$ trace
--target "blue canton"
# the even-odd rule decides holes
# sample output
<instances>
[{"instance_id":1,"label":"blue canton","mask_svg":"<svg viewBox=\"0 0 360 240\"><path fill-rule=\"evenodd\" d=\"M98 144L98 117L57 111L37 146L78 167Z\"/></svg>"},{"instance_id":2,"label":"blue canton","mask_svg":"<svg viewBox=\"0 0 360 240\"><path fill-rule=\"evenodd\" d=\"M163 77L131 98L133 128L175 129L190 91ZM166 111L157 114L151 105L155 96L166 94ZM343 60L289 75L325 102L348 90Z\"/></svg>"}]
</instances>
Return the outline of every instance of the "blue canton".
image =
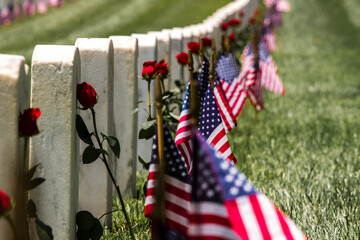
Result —
<instances>
[{"instance_id":1,"label":"blue canton","mask_svg":"<svg viewBox=\"0 0 360 240\"><path fill-rule=\"evenodd\" d=\"M199 202L204 201L208 201L213 202L222 203L222 195L220 186L214 173L211 167L209 160L209 152L210 148L201 135L195 136L194 145L194 159L193 178L193 182L192 201ZM199 141L201 138L202 142Z\"/></svg>"},{"instance_id":2,"label":"blue canton","mask_svg":"<svg viewBox=\"0 0 360 240\"><path fill-rule=\"evenodd\" d=\"M204 100L204 96L207 89L207 88L209 81L209 62L207 58L205 56L204 58L203 64L199 77L199 84L200 88L199 90L200 104L202 104Z\"/></svg>"},{"instance_id":3,"label":"blue canton","mask_svg":"<svg viewBox=\"0 0 360 240\"><path fill-rule=\"evenodd\" d=\"M204 99L204 101L202 105L200 118L199 121L199 129L202 135L207 139L211 134L222 122L221 118L215 98L214 93L211 87L211 86L209 82L208 86Z\"/></svg>"},{"instance_id":4,"label":"blue canton","mask_svg":"<svg viewBox=\"0 0 360 240\"><path fill-rule=\"evenodd\" d=\"M163 124L164 138L164 155L165 169L165 173L179 180L190 184L191 180L186 167L185 162L177 148L169 130L165 124ZM158 151L157 130L154 137L151 163L158 163Z\"/></svg>"},{"instance_id":5,"label":"blue canton","mask_svg":"<svg viewBox=\"0 0 360 240\"><path fill-rule=\"evenodd\" d=\"M239 70L238 64L232 53L228 53L227 55L221 55L218 60L216 64L216 71L220 79L230 83L239 75L240 69Z\"/></svg>"},{"instance_id":6,"label":"blue canton","mask_svg":"<svg viewBox=\"0 0 360 240\"><path fill-rule=\"evenodd\" d=\"M198 155L197 157L199 172L209 170L211 176L205 175L210 179L215 178L217 183L216 182L215 186L220 186L220 192L222 197L226 197L222 200L228 200L240 197L259 193L254 187L252 183L247 179L245 175L240 172L236 167L237 166L232 165L226 160L222 158L216 153L214 149L209 146L201 136L197 136L196 139L199 146L196 152ZM200 170L200 167L202 167L201 163L205 163L203 164L206 165L206 169ZM200 175L205 176L202 172L197 174Z\"/></svg>"}]
</instances>

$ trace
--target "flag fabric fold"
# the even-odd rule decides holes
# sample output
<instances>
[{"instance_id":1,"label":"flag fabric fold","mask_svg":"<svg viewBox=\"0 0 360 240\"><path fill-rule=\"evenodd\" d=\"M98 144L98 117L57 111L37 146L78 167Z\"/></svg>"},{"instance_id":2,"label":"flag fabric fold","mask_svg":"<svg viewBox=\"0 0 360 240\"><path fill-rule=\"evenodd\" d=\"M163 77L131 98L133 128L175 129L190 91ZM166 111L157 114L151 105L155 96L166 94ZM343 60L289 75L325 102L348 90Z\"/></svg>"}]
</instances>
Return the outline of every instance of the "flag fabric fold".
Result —
<instances>
[{"instance_id":1,"label":"flag fabric fold","mask_svg":"<svg viewBox=\"0 0 360 240\"><path fill-rule=\"evenodd\" d=\"M223 92L221 91L219 83L215 81L214 91L211 90L212 98L216 103L216 118L219 117L221 123L216 131L218 134L213 133L218 137L216 138L212 138L213 144L215 144L219 150L223 152L223 154L227 155L227 159L236 163L236 159L232 153L225 133L236 126L236 122L231 112L231 108L229 107ZM187 168L190 174L192 173L192 150L191 127L189 123L190 115L189 107L190 105L190 83L188 83L183 104L179 122L175 138L175 143L181 154L184 157ZM209 80L209 62L205 57L204 59L201 71L198 77L199 87L199 97L201 110L207 100L205 96L210 85Z\"/></svg>"},{"instance_id":2,"label":"flag fabric fold","mask_svg":"<svg viewBox=\"0 0 360 240\"><path fill-rule=\"evenodd\" d=\"M199 130L204 137L211 146L225 159L234 163L238 162L237 161L234 155L231 150L230 145L226 133L224 125L221 118L220 113L217 106L215 96L210 84L209 82L208 86L201 109L201 112L199 120Z\"/></svg>"},{"instance_id":3,"label":"flag fabric fold","mask_svg":"<svg viewBox=\"0 0 360 240\"><path fill-rule=\"evenodd\" d=\"M193 182L190 207L188 235L190 239L222 239L265 240L276 240L285 239L302 240L307 238L304 235L291 220L284 215L265 195L256 190L252 183L234 166L224 159L215 151L211 148L203 137L197 131L194 141L194 161Z\"/></svg>"},{"instance_id":4,"label":"flag fabric fold","mask_svg":"<svg viewBox=\"0 0 360 240\"><path fill-rule=\"evenodd\" d=\"M271 52L272 51L277 51L278 49L276 41L275 29L272 29L268 27L263 27L262 36L266 49Z\"/></svg>"}]
</instances>

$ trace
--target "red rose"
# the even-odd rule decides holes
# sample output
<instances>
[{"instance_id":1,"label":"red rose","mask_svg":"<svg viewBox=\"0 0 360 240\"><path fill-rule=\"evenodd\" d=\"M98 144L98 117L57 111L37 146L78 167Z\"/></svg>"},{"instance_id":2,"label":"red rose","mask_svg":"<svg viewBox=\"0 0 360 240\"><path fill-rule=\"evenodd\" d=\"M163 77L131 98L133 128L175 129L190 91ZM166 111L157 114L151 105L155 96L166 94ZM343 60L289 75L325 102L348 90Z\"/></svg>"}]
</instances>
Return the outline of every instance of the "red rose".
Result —
<instances>
[{"instance_id":1,"label":"red rose","mask_svg":"<svg viewBox=\"0 0 360 240\"><path fill-rule=\"evenodd\" d=\"M0 190L0 217L6 212L10 210L11 208L11 202L10 198L4 191Z\"/></svg>"},{"instance_id":2,"label":"red rose","mask_svg":"<svg viewBox=\"0 0 360 240\"><path fill-rule=\"evenodd\" d=\"M249 23L253 25L256 24L256 19L252 17L252 18L249 19Z\"/></svg>"},{"instance_id":3,"label":"red rose","mask_svg":"<svg viewBox=\"0 0 360 240\"><path fill-rule=\"evenodd\" d=\"M203 46L206 47L211 47L212 43L212 38L204 37L202 38Z\"/></svg>"},{"instance_id":4,"label":"red rose","mask_svg":"<svg viewBox=\"0 0 360 240\"><path fill-rule=\"evenodd\" d=\"M245 11L243 10L241 10L239 14L242 18L243 17L245 16Z\"/></svg>"},{"instance_id":5,"label":"red rose","mask_svg":"<svg viewBox=\"0 0 360 240\"><path fill-rule=\"evenodd\" d=\"M232 33L228 35L229 40L230 42L234 42L236 37L234 33Z\"/></svg>"},{"instance_id":6,"label":"red rose","mask_svg":"<svg viewBox=\"0 0 360 240\"><path fill-rule=\"evenodd\" d=\"M221 24L221 27L223 31L226 31L230 26L231 25L227 22L225 22Z\"/></svg>"},{"instance_id":7,"label":"red rose","mask_svg":"<svg viewBox=\"0 0 360 240\"><path fill-rule=\"evenodd\" d=\"M85 82L84 82L80 84L77 84L77 99L80 103L85 109L92 107L97 103L97 94L94 88L89 84Z\"/></svg>"},{"instance_id":8,"label":"red rose","mask_svg":"<svg viewBox=\"0 0 360 240\"><path fill-rule=\"evenodd\" d=\"M261 11L257 9L253 12L253 16L259 16L261 12L259 12Z\"/></svg>"},{"instance_id":9,"label":"red rose","mask_svg":"<svg viewBox=\"0 0 360 240\"><path fill-rule=\"evenodd\" d=\"M187 65L188 63L188 54L185 52L183 52L177 55L176 56L178 63L182 65Z\"/></svg>"},{"instance_id":10,"label":"red rose","mask_svg":"<svg viewBox=\"0 0 360 240\"><path fill-rule=\"evenodd\" d=\"M188 49L192 49L191 50L193 54L199 54L200 47L200 43L198 42L189 42L187 45Z\"/></svg>"},{"instance_id":11,"label":"red rose","mask_svg":"<svg viewBox=\"0 0 360 240\"><path fill-rule=\"evenodd\" d=\"M145 79L151 79L155 78L155 72L156 74L155 67L156 61L148 61L143 63L142 77Z\"/></svg>"},{"instance_id":12,"label":"red rose","mask_svg":"<svg viewBox=\"0 0 360 240\"><path fill-rule=\"evenodd\" d=\"M161 74L161 78L164 79L167 77L169 71L169 67L167 63L166 64L164 59L162 59L159 63L155 65L155 68L156 74Z\"/></svg>"},{"instance_id":13,"label":"red rose","mask_svg":"<svg viewBox=\"0 0 360 240\"><path fill-rule=\"evenodd\" d=\"M241 24L242 23L241 20L234 18L230 20L229 21L229 25L232 26L236 26Z\"/></svg>"},{"instance_id":14,"label":"red rose","mask_svg":"<svg viewBox=\"0 0 360 240\"><path fill-rule=\"evenodd\" d=\"M31 108L24 110L24 114L20 113L19 120L19 132L21 136L31 136L39 133L39 132L36 121L39 117L41 114L41 113L40 109L36 108Z\"/></svg>"}]
</instances>

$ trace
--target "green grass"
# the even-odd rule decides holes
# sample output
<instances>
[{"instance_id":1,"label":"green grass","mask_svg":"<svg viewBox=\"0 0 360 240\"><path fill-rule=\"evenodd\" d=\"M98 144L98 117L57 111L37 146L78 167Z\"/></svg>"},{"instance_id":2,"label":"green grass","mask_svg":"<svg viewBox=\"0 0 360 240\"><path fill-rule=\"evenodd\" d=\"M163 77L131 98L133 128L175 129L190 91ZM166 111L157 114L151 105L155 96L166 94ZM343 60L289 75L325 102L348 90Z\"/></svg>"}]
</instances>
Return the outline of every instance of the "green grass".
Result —
<instances>
[{"instance_id":1,"label":"green grass","mask_svg":"<svg viewBox=\"0 0 360 240\"><path fill-rule=\"evenodd\" d=\"M304 232L311 239L360 239L359 190L360 182L360 81L359 77L360 27L353 21L360 18L349 17L350 12L360 12L360 4L353 0L344 1L330 0L307 0L299 1L291 0L292 12L285 15L284 26L277 31L279 51L273 55L279 69L279 74L285 85L286 93L284 97L266 92L264 98L266 103L265 108L258 116L258 123L254 124L254 111L248 107L239 117L237 129L230 133L231 146L239 161L238 166L253 182L256 186L278 205Z\"/></svg>"},{"instance_id":2,"label":"green grass","mask_svg":"<svg viewBox=\"0 0 360 240\"><path fill-rule=\"evenodd\" d=\"M0 27L0 53L16 54L25 56L27 63L30 63L33 50L36 44L57 44L74 45L76 38L87 37L107 37L111 35L129 35L132 33L141 33L175 27L179 27L202 22L206 17L210 15L217 9L232 1L230 0L183 0L179 1L173 0L77 0L72 3L67 2L59 9L50 8L49 14L43 15L38 15L34 17L25 17L16 21L9 27Z\"/></svg>"},{"instance_id":3,"label":"green grass","mask_svg":"<svg viewBox=\"0 0 360 240\"><path fill-rule=\"evenodd\" d=\"M229 137L232 148L239 161L237 165L242 172L286 214L297 224L310 239L360 239L360 186L360 79L359 75L360 57L360 27L358 18L349 14L360 12L360 4L355 0L340 1L336 0L307 0L299 1L291 0L292 12L285 15L284 26L278 30L278 40L279 52L273 54L279 69L279 74L285 85L286 93L284 97L268 92L264 92L265 109L258 114L258 122L254 123L255 114L252 107L247 105L238 121L238 128L230 133Z\"/></svg>"}]
</instances>

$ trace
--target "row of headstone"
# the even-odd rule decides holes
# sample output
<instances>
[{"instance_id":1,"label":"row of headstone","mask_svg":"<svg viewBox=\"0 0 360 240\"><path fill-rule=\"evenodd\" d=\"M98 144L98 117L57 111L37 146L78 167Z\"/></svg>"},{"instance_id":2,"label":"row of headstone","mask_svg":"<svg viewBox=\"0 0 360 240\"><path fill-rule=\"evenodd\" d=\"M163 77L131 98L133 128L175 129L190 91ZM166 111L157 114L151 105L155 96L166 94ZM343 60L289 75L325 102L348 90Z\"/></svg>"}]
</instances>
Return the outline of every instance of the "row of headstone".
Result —
<instances>
[{"instance_id":1,"label":"row of headstone","mask_svg":"<svg viewBox=\"0 0 360 240\"><path fill-rule=\"evenodd\" d=\"M201 36L213 37L218 45L221 37L220 24L235 16L242 9L248 14L247 19L258 4L258 0L237 0L220 9L202 23L183 28L165 29L161 31L144 34L133 34L129 36L112 36L108 38L87 38L77 39L74 46L38 45L34 50L31 69L31 86L28 78L30 74L23 57L6 55L0 55L0 95L3 99L0 108L0 131L2 135L0 139L0 188L10 194L16 203L21 190L21 176L25 166L23 153L25 144L18 136L18 119L19 113L30 106L40 108L42 113L38 121L40 131L38 135L31 137L29 148L29 168L39 164L36 175L45 178L45 182L38 187L30 191L29 196L37 205L38 217L51 226L55 239L75 239L75 216L77 211L88 210L96 217L111 211L114 190L103 163L99 161L84 166L81 161L82 153L86 146L77 137L75 125L76 114L80 114L89 128L92 128L91 113L77 109L76 84L86 81L94 87L99 96L99 101L95 106L99 132L117 136L121 145L121 153L119 161L110 153L109 162L122 192L127 196L134 196L136 192L136 171L143 168L137 161L138 155L149 162L151 151L151 141L138 140L138 131L147 117L147 113L129 114L137 105L138 100L147 100L147 82L139 79L144 61L165 59L170 65L172 79L187 78L187 70L176 62L175 55L186 50L188 41L198 41ZM0 238L12 239L10 229L5 223L0 221ZM14 217L24 215L24 209L15 208ZM111 226L111 213L106 218L106 225ZM36 229L31 229L32 239L36 239ZM154 87L152 86L152 102L154 99ZM171 81L167 81L167 86L171 87Z\"/></svg>"}]
</instances>

